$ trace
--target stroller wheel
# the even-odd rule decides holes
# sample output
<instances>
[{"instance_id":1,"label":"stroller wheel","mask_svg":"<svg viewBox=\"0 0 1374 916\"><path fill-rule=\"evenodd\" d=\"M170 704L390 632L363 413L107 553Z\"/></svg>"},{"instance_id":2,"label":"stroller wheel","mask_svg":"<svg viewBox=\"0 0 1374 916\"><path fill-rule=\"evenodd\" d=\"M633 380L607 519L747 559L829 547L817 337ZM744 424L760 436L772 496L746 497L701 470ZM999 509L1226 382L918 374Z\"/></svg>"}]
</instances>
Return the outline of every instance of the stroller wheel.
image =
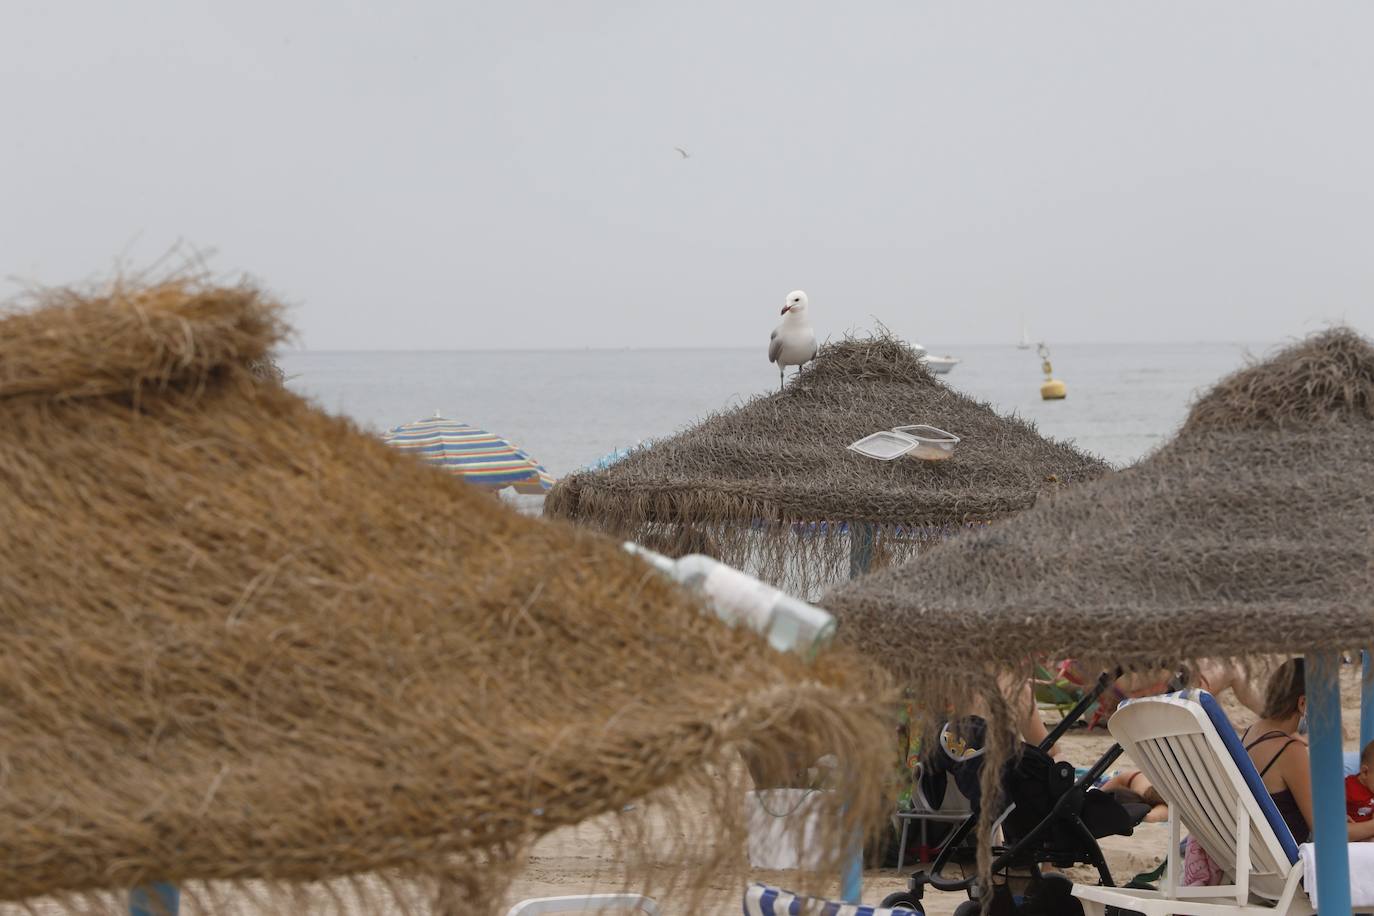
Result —
<instances>
[{"instance_id":1,"label":"stroller wheel","mask_svg":"<svg viewBox=\"0 0 1374 916\"><path fill-rule=\"evenodd\" d=\"M899 892L886 896L881 903L881 907L904 912L910 912L924 916L925 912L921 903L921 898L915 896L909 892Z\"/></svg>"}]
</instances>

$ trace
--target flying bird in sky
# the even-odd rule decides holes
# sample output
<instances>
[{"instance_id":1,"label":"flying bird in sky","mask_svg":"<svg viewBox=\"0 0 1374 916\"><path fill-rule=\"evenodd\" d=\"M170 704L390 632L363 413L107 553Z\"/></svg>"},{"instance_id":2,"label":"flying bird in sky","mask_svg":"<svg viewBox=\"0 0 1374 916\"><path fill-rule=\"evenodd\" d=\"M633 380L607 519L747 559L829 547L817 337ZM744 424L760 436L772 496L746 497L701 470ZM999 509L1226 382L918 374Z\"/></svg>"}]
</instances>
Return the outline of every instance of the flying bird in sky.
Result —
<instances>
[{"instance_id":1,"label":"flying bird in sky","mask_svg":"<svg viewBox=\"0 0 1374 916\"><path fill-rule=\"evenodd\" d=\"M690 158L690 154L686 150L681 147L674 146L674 148L681 156L684 159Z\"/></svg>"}]
</instances>

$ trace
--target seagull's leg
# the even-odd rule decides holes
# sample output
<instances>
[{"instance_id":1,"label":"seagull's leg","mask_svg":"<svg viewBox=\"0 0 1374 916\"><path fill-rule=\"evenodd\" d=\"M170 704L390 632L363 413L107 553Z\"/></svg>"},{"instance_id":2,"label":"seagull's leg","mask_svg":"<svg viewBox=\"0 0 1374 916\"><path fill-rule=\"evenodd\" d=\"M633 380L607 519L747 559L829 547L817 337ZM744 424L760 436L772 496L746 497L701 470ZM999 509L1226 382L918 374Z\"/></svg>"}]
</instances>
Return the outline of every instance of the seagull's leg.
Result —
<instances>
[{"instance_id":1,"label":"seagull's leg","mask_svg":"<svg viewBox=\"0 0 1374 916\"><path fill-rule=\"evenodd\" d=\"M785 370L782 364L779 362L780 382L780 391L785 388Z\"/></svg>"}]
</instances>

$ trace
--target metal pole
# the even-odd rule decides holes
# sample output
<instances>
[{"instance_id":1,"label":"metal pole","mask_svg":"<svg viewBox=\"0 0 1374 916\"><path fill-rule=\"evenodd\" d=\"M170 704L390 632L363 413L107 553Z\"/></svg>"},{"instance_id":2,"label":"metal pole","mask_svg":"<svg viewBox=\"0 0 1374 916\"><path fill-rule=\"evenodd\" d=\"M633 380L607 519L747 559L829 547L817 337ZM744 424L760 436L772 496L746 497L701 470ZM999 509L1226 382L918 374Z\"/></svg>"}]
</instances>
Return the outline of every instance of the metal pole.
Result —
<instances>
[{"instance_id":1,"label":"metal pole","mask_svg":"<svg viewBox=\"0 0 1374 916\"><path fill-rule=\"evenodd\" d=\"M867 572L871 565L873 556L875 536L875 527L868 523L849 523L850 545L850 579L858 578Z\"/></svg>"},{"instance_id":2,"label":"metal pole","mask_svg":"<svg viewBox=\"0 0 1374 916\"><path fill-rule=\"evenodd\" d=\"M850 578L856 578L866 573L872 562L875 536L875 527L870 523L851 523L849 525L850 547ZM856 904L861 903L863 879L863 854L861 841L856 839L853 850L847 859L841 875L841 898L844 903Z\"/></svg>"},{"instance_id":3,"label":"metal pole","mask_svg":"<svg viewBox=\"0 0 1374 916\"><path fill-rule=\"evenodd\" d=\"M1360 752L1374 739L1374 670L1374 660L1370 649L1362 650L1363 663L1362 668L1361 697L1360 735Z\"/></svg>"},{"instance_id":4,"label":"metal pole","mask_svg":"<svg viewBox=\"0 0 1374 916\"><path fill-rule=\"evenodd\" d=\"M1334 916L1352 913L1346 820L1341 715L1339 683L1340 655L1332 650L1306 655L1305 683L1309 732L1318 900L1322 913Z\"/></svg>"},{"instance_id":5,"label":"metal pole","mask_svg":"<svg viewBox=\"0 0 1374 916\"><path fill-rule=\"evenodd\" d=\"M857 844L846 861L841 878L841 892L842 902L852 904L861 903L863 879L863 861L861 844Z\"/></svg>"},{"instance_id":6,"label":"metal pole","mask_svg":"<svg viewBox=\"0 0 1374 916\"><path fill-rule=\"evenodd\" d=\"M130 892L129 909L130 916L177 916L179 909L179 889L174 885L161 882L137 888Z\"/></svg>"}]
</instances>

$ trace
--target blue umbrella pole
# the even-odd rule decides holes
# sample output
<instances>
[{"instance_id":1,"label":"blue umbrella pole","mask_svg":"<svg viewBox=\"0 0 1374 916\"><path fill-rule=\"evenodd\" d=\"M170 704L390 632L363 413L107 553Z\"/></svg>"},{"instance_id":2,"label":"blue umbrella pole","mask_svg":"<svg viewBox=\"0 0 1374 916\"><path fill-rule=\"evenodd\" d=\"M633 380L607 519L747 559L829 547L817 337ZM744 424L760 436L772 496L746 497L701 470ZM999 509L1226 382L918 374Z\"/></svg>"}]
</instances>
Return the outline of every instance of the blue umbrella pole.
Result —
<instances>
[{"instance_id":1,"label":"blue umbrella pole","mask_svg":"<svg viewBox=\"0 0 1374 916\"><path fill-rule=\"evenodd\" d=\"M873 525L864 523L851 523L849 527L850 541L850 578L856 578L866 573L871 565L873 556L875 529ZM856 841L845 863L841 878L841 898L843 902L856 904L861 901L863 880L862 871L863 865L861 841Z\"/></svg>"},{"instance_id":2,"label":"blue umbrella pole","mask_svg":"<svg viewBox=\"0 0 1374 916\"><path fill-rule=\"evenodd\" d=\"M1360 723L1360 752L1374 739L1374 674L1371 670L1373 666L1371 650L1367 649L1362 652L1361 712Z\"/></svg>"},{"instance_id":3,"label":"blue umbrella pole","mask_svg":"<svg viewBox=\"0 0 1374 916\"><path fill-rule=\"evenodd\" d=\"M130 916L177 916L179 909L179 889L174 885L161 882L137 888L130 892L129 910Z\"/></svg>"},{"instance_id":4,"label":"blue umbrella pole","mask_svg":"<svg viewBox=\"0 0 1374 916\"><path fill-rule=\"evenodd\" d=\"M1339 679L1340 656L1336 651L1307 654L1305 674L1309 731L1318 899L1322 912L1335 915L1352 913L1347 837Z\"/></svg>"},{"instance_id":5,"label":"blue umbrella pole","mask_svg":"<svg viewBox=\"0 0 1374 916\"><path fill-rule=\"evenodd\" d=\"M857 839L843 868L841 879L841 896L844 903L856 904L861 902L863 882L862 867L863 869L862 844Z\"/></svg>"},{"instance_id":6,"label":"blue umbrella pole","mask_svg":"<svg viewBox=\"0 0 1374 916\"><path fill-rule=\"evenodd\" d=\"M849 527L850 543L850 579L856 578L866 573L870 568L873 556L875 536L875 529L873 525L865 523L851 523Z\"/></svg>"}]
</instances>

